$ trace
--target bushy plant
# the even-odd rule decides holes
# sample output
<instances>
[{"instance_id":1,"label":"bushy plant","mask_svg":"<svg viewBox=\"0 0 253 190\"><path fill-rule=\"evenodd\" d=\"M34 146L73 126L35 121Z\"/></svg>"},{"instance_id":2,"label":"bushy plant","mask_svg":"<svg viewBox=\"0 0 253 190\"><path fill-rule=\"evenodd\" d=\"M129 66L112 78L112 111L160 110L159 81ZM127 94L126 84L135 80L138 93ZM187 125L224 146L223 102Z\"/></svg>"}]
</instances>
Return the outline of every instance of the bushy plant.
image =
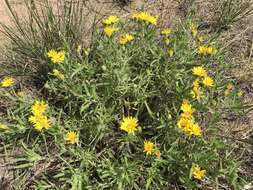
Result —
<instances>
[{"instance_id":1,"label":"bushy plant","mask_svg":"<svg viewBox=\"0 0 253 190\"><path fill-rule=\"evenodd\" d=\"M115 16L111 16L103 20L104 28L98 30L91 49L79 47L74 51L71 43L66 41L63 46L43 50L42 54L47 58L46 67L50 68L47 74L48 79L44 86L47 96L37 98L27 94L16 93L12 83L2 83L3 92L1 98L12 99L13 105L8 110L6 120L2 121L0 138L5 142L13 142L13 138L23 146L23 152L15 164L16 172L15 186L24 189L29 186L35 189L171 189L191 189L220 188L223 184L238 190L245 181L239 177L237 171L238 165L233 153L233 143L223 139L220 134L218 126L223 116L233 111L237 114L241 113L241 92L228 81L224 76L226 65L217 44L211 44L199 34L195 25L190 21L173 29L167 28L160 31L156 28L158 19L146 12L140 12L125 20L120 20Z\"/></svg>"}]
</instances>

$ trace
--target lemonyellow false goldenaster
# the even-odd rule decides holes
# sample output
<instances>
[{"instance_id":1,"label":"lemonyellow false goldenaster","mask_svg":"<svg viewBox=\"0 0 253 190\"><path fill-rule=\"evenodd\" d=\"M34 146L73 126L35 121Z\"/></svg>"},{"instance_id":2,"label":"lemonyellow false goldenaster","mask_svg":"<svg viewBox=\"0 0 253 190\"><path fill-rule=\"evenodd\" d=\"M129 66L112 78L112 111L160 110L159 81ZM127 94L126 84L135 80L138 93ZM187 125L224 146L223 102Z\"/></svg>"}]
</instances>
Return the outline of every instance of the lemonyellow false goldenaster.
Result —
<instances>
[{"instance_id":1,"label":"lemonyellow false goldenaster","mask_svg":"<svg viewBox=\"0 0 253 190\"><path fill-rule=\"evenodd\" d=\"M14 79L11 77L5 77L1 82L1 87L5 87L5 88L13 86L14 82Z\"/></svg>"},{"instance_id":2,"label":"lemonyellow false goldenaster","mask_svg":"<svg viewBox=\"0 0 253 190\"><path fill-rule=\"evenodd\" d=\"M66 140L69 144L73 144L77 143L78 139L77 133L72 131L69 131L66 135L65 140L66 138Z\"/></svg>"},{"instance_id":3,"label":"lemonyellow false goldenaster","mask_svg":"<svg viewBox=\"0 0 253 190\"><path fill-rule=\"evenodd\" d=\"M144 141L144 151L142 152L145 152L149 155L153 153L155 145L154 144L152 141Z\"/></svg>"},{"instance_id":4,"label":"lemonyellow false goldenaster","mask_svg":"<svg viewBox=\"0 0 253 190\"><path fill-rule=\"evenodd\" d=\"M138 129L138 120L136 118L130 117L124 117L121 123L120 128L122 130L128 133L129 134L133 134L133 136Z\"/></svg>"}]
</instances>

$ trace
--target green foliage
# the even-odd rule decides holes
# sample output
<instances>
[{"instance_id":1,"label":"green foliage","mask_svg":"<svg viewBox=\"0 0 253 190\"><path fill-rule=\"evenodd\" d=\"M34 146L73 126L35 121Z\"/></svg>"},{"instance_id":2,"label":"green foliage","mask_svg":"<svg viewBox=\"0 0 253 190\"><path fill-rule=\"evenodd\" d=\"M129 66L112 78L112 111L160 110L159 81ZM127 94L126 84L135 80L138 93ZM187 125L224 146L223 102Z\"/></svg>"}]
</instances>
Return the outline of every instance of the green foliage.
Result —
<instances>
[{"instance_id":1,"label":"green foliage","mask_svg":"<svg viewBox=\"0 0 253 190\"><path fill-rule=\"evenodd\" d=\"M15 55L30 59L34 47L41 52L34 55L37 60L43 60L43 75L46 80L43 84L45 92L42 97L49 105L46 115L50 118L51 127L41 132L35 130L28 119L31 114L30 108L38 97L27 91L25 95L21 97L17 96L15 87L1 89L1 99L12 102L8 108L7 117L0 122L7 125L9 129L1 129L0 140L7 143L17 142L18 146L22 151L19 157L15 158L15 178L13 182L14 188L23 189L27 188L42 189L171 189L199 189L219 187L225 181L228 186L238 190L245 181L237 173L238 163L234 157L233 143L223 139L219 135L218 125L224 115L231 112L238 114L243 113L241 98L236 93L240 90L236 87L226 97L224 93L229 82L224 76L227 67L220 52L216 54L204 56L198 53L198 48L205 45L218 47L218 44L208 44L208 39L200 43L193 34L188 23L180 25L167 37L161 35L157 28L144 22L128 19L116 24L119 30L109 38L98 29L95 35L91 50L79 45L81 38L74 38L64 26L64 37L55 38L53 43L45 40L42 48L40 44L28 44L18 35L11 41L26 44L26 47L16 44L21 52L15 50ZM176 125L182 113L181 107L183 100L187 99L195 110L193 114L196 121L200 125L202 132L201 136L187 135ZM202 97L197 101L191 94L192 83L198 78L191 73L194 66L203 66L214 81L214 86L210 88L204 87L201 82ZM128 134L120 129L122 118L132 116L138 119L139 128L135 135ZM51 48L65 51L65 58L62 63L54 64L46 56ZM161 157L143 152L145 139L155 143L155 148L161 152ZM193 172L194 165L198 165L206 171L204 180L195 179ZM75 131L78 135L78 142L74 144L68 144L65 137L68 131ZM119 44L119 35L129 33L134 36L134 40L124 45ZM36 62L30 67L25 69L35 76L41 69ZM49 39L54 34L58 34L61 29L48 27L54 31L47 34ZM65 77L57 77L54 73L55 68ZM43 39L41 35L32 37L36 39ZM79 31L71 26L71 29Z\"/></svg>"},{"instance_id":2,"label":"green foliage","mask_svg":"<svg viewBox=\"0 0 253 190\"><path fill-rule=\"evenodd\" d=\"M6 55L8 59L3 64L4 71L10 74L33 77L38 84L46 80L46 75L49 69L47 62L47 57L45 53L51 49L60 47L63 48L67 43L72 48L83 43L82 39L87 29L85 24L84 9L85 9L84 2L64 1L53 4L47 0L38 1L28 0L24 1L25 16L24 14L22 18L15 10L15 8L8 0L4 0L10 12L13 25L9 26L1 24L2 31L11 44L8 47Z\"/></svg>"}]
</instances>

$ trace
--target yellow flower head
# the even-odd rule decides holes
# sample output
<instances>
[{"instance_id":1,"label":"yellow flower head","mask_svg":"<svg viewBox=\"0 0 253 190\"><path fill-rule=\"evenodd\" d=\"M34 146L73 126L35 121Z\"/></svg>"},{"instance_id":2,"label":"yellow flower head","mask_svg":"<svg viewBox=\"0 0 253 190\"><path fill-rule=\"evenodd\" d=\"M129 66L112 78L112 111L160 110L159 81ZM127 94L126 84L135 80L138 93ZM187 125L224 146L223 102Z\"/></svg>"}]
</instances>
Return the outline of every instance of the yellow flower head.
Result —
<instances>
[{"instance_id":1,"label":"yellow flower head","mask_svg":"<svg viewBox=\"0 0 253 190\"><path fill-rule=\"evenodd\" d=\"M200 87L197 87L195 85L191 91L192 97L195 99L199 100L201 97L202 93Z\"/></svg>"},{"instance_id":2,"label":"yellow flower head","mask_svg":"<svg viewBox=\"0 0 253 190\"><path fill-rule=\"evenodd\" d=\"M157 23L157 18L153 16L146 12L141 12L133 14L132 18L137 20L146 22L147 23L152 25L156 25Z\"/></svg>"},{"instance_id":3,"label":"yellow flower head","mask_svg":"<svg viewBox=\"0 0 253 190\"><path fill-rule=\"evenodd\" d=\"M192 170L193 177L196 179L201 180L205 177L205 173L206 171L205 170L201 170L201 168L197 165L193 167Z\"/></svg>"},{"instance_id":4,"label":"yellow flower head","mask_svg":"<svg viewBox=\"0 0 253 190\"><path fill-rule=\"evenodd\" d=\"M32 106L31 108L32 110L33 115L40 115L44 114L48 106L44 101L40 101L36 100Z\"/></svg>"},{"instance_id":5,"label":"yellow flower head","mask_svg":"<svg viewBox=\"0 0 253 190\"><path fill-rule=\"evenodd\" d=\"M186 118L181 116L177 124L178 128L180 129L186 134L190 136L192 135L196 136L200 136L202 135L202 131L198 124L196 123L194 123L193 118Z\"/></svg>"},{"instance_id":6,"label":"yellow flower head","mask_svg":"<svg viewBox=\"0 0 253 190\"><path fill-rule=\"evenodd\" d=\"M189 102L188 100L183 100L181 107L181 111L182 110L184 114L191 116L194 112L195 111L193 107L192 109L192 106Z\"/></svg>"},{"instance_id":7,"label":"yellow flower head","mask_svg":"<svg viewBox=\"0 0 253 190\"><path fill-rule=\"evenodd\" d=\"M197 29L196 25L193 23L191 23L190 26L190 30L193 36L196 37L198 32Z\"/></svg>"},{"instance_id":8,"label":"yellow flower head","mask_svg":"<svg viewBox=\"0 0 253 190\"><path fill-rule=\"evenodd\" d=\"M231 83L229 83L226 88L229 90L233 90L234 89L234 85Z\"/></svg>"},{"instance_id":9,"label":"yellow flower head","mask_svg":"<svg viewBox=\"0 0 253 190\"><path fill-rule=\"evenodd\" d=\"M58 51L58 52L54 50L50 50L47 54L47 55L53 63L58 64L63 62L65 58L65 52L63 51Z\"/></svg>"},{"instance_id":10,"label":"yellow flower head","mask_svg":"<svg viewBox=\"0 0 253 190\"><path fill-rule=\"evenodd\" d=\"M202 43L203 41L204 43L204 37L203 36L199 36L198 35L197 40Z\"/></svg>"},{"instance_id":11,"label":"yellow flower head","mask_svg":"<svg viewBox=\"0 0 253 190\"><path fill-rule=\"evenodd\" d=\"M5 77L1 82L1 87L9 87L13 86L14 82L14 79L10 77Z\"/></svg>"},{"instance_id":12,"label":"yellow flower head","mask_svg":"<svg viewBox=\"0 0 253 190\"><path fill-rule=\"evenodd\" d=\"M173 49L169 49L168 52L168 53L171 58L174 54L174 50Z\"/></svg>"},{"instance_id":13,"label":"yellow flower head","mask_svg":"<svg viewBox=\"0 0 253 190\"><path fill-rule=\"evenodd\" d=\"M207 74L206 75L206 70L201 66L197 66L199 67L193 67L192 71L193 75L201 77L205 77Z\"/></svg>"},{"instance_id":14,"label":"yellow flower head","mask_svg":"<svg viewBox=\"0 0 253 190\"><path fill-rule=\"evenodd\" d=\"M180 118L177 124L178 128L185 132L191 131L190 130L191 126L193 123L192 119L190 118L180 117Z\"/></svg>"},{"instance_id":15,"label":"yellow flower head","mask_svg":"<svg viewBox=\"0 0 253 190\"><path fill-rule=\"evenodd\" d=\"M200 87L199 80L197 79L193 82L192 86L197 88Z\"/></svg>"},{"instance_id":16,"label":"yellow flower head","mask_svg":"<svg viewBox=\"0 0 253 190\"><path fill-rule=\"evenodd\" d=\"M198 53L204 55L213 55L217 53L217 49L213 47L203 46L199 46L198 49Z\"/></svg>"},{"instance_id":17,"label":"yellow flower head","mask_svg":"<svg viewBox=\"0 0 253 190\"><path fill-rule=\"evenodd\" d=\"M73 144L77 143L78 140L77 133L72 131L69 131L66 135L65 140L66 138L66 140L69 144Z\"/></svg>"},{"instance_id":18,"label":"yellow flower head","mask_svg":"<svg viewBox=\"0 0 253 190\"><path fill-rule=\"evenodd\" d=\"M45 115L34 115L29 117L29 121L33 124L36 130L41 131L42 131L43 128L47 129L51 127L48 119Z\"/></svg>"},{"instance_id":19,"label":"yellow flower head","mask_svg":"<svg viewBox=\"0 0 253 190\"><path fill-rule=\"evenodd\" d=\"M4 124L1 124L0 122L0 129L5 130L9 130L8 126Z\"/></svg>"},{"instance_id":20,"label":"yellow flower head","mask_svg":"<svg viewBox=\"0 0 253 190\"><path fill-rule=\"evenodd\" d=\"M136 118L130 117L124 117L122 123L121 121L120 129L127 132L129 134L136 134L134 133L138 130L137 126L138 128L138 120Z\"/></svg>"},{"instance_id":21,"label":"yellow flower head","mask_svg":"<svg viewBox=\"0 0 253 190\"><path fill-rule=\"evenodd\" d=\"M113 15L112 15L108 17L101 22L106 25L111 25L116 23L120 20L119 19L117 16Z\"/></svg>"},{"instance_id":22,"label":"yellow flower head","mask_svg":"<svg viewBox=\"0 0 253 190\"><path fill-rule=\"evenodd\" d=\"M144 141L144 151L142 152L146 152L148 154L152 154L154 150L154 143L150 141Z\"/></svg>"},{"instance_id":23,"label":"yellow flower head","mask_svg":"<svg viewBox=\"0 0 253 190\"><path fill-rule=\"evenodd\" d=\"M207 47L206 51L207 53L208 54L213 55L217 53L217 49L213 47Z\"/></svg>"},{"instance_id":24,"label":"yellow flower head","mask_svg":"<svg viewBox=\"0 0 253 190\"><path fill-rule=\"evenodd\" d=\"M214 82L212 78L208 76L204 77L204 78L202 82L204 86L209 87L213 87L214 86Z\"/></svg>"},{"instance_id":25,"label":"yellow flower head","mask_svg":"<svg viewBox=\"0 0 253 190\"><path fill-rule=\"evenodd\" d=\"M191 135L197 136L201 136L202 135L202 131L198 124L197 123L193 123L190 128L189 133Z\"/></svg>"},{"instance_id":26,"label":"yellow flower head","mask_svg":"<svg viewBox=\"0 0 253 190\"><path fill-rule=\"evenodd\" d=\"M161 156L161 152L158 150L156 150L154 154L155 154L157 158L160 158Z\"/></svg>"},{"instance_id":27,"label":"yellow flower head","mask_svg":"<svg viewBox=\"0 0 253 190\"><path fill-rule=\"evenodd\" d=\"M59 70L55 69L53 69L53 71L52 75L53 75L59 79L62 80L66 79L65 78L65 77Z\"/></svg>"},{"instance_id":28,"label":"yellow flower head","mask_svg":"<svg viewBox=\"0 0 253 190\"><path fill-rule=\"evenodd\" d=\"M238 97L241 97L243 95L243 91L241 89L237 94Z\"/></svg>"},{"instance_id":29,"label":"yellow flower head","mask_svg":"<svg viewBox=\"0 0 253 190\"><path fill-rule=\"evenodd\" d=\"M23 91L19 91L15 94L20 97L24 97L25 96L25 92Z\"/></svg>"},{"instance_id":30,"label":"yellow flower head","mask_svg":"<svg viewBox=\"0 0 253 190\"><path fill-rule=\"evenodd\" d=\"M125 34L121 36L120 36L119 40L119 44L124 45L134 40L134 36L130 34L126 33L128 34Z\"/></svg>"},{"instance_id":31,"label":"yellow flower head","mask_svg":"<svg viewBox=\"0 0 253 190\"><path fill-rule=\"evenodd\" d=\"M104 28L104 33L109 37L111 37L114 33L118 31L119 29L112 26L108 26Z\"/></svg>"},{"instance_id":32,"label":"yellow flower head","mask_svg":"<svg viewBox=\"0 0 253 190\"><path fill-rule=\"evenodd\" d=\"M169 28L167 28L161 31L161 33L162 35L167 36L171 34L172 32L173 31Z\"/></svg>"},{"instance_id":33,"label":"yellow flower head","mask_svg":"<svg viewBox=\"0 0 253 190\"><path fill-rule=\"evenodd\" d=\"M198 49L198 53L201 54L206 55L207 53L207 51L205 50L207 50L205 46L199 46Z\"/></svg>"}]
</instances>

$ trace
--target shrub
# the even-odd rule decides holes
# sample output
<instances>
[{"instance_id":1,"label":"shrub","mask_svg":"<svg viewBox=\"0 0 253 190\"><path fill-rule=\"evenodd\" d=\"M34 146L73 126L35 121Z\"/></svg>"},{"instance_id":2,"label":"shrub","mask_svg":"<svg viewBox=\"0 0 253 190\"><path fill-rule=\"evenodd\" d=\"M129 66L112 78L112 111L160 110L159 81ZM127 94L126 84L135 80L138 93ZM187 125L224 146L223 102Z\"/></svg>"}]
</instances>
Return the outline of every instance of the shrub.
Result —
<instances>
[{"instance_id":1,"label":"shrub","mask_svg":"<svg viewBox=\"0 0 253 190\"><path fill-rule=\"evenodd\" d=\"M22 176L15 180L15 185L22 189L29 186L38 189L192 189L216 188L225 184L231 188L240 189L244 181L238 174L238 163L234 157L233 143L223 139L218 127L219 123L224 115L233 111L238 114L242 113L241 93L238 95L239 89L231 85L224 76L227 67L223 60L218 44L210 44L208 39L203 39L192 22L188 22L173 29L165 29L160 31L156 28L157 18L145 12L140 12L125 20L120 20L116 17L112 16L104 20L104 29L98 29L92 49L86 49L78 48L74 53L71 42L67 41L49 49L42 49L41 55L47 55L48 79L44 86L48 94L42 98L31 98L28 94L18 98L13 87L6 87L2 98L11 97L14 105L8 110L8 117L1 128L6 133L1 133L0 137L7 142L17 141L22 142L23 152L17 160L16 167L16 175Z\"/></svg>"}]
</instances>

